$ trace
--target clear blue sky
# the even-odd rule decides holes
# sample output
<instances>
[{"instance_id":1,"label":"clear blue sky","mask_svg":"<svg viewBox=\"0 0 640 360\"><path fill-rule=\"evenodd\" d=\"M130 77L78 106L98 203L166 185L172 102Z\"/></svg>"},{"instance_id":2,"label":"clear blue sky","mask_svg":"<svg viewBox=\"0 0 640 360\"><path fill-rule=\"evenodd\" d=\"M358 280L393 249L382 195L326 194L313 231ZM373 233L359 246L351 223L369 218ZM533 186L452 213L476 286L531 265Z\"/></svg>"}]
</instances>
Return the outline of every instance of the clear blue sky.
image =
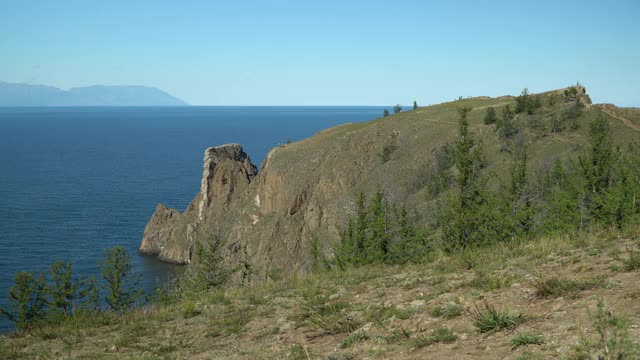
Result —
<instances>
[{"instance_id":1,"label":"clear blue sky","mask_svg":"<svg viewBox=\"0 0 640 360\"><path fill-rule=\"evenodd\" d=\"M155 86L196 105L373 105L408 104L415 100L421 105L443 102L462 96L517 94L524 86L535 92L564 87L579 81L584 84L595 102L612 102L622 106L640 106L640 1L506 1L502 2L474 1L332 1L186 1L139 0L119 1L24 0L12 1L0 0L0 81L53 85L64 89L95 84L116 85L125 84Z\"/></svg>"}]
</instances>

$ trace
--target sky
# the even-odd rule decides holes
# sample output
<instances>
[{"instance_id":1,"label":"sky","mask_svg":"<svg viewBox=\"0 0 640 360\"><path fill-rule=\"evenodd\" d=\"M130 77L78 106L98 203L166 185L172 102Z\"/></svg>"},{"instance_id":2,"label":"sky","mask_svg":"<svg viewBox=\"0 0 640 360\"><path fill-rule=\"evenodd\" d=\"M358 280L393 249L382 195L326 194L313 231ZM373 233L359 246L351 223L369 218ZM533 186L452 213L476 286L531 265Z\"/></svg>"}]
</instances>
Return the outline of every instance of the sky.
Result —
<instances>
[{"instance_id":1,"label":"sky","mask_svg":"<svg viewBox=\"0 0 640 360\"><path fill-rule=\"evenodd\" d=\"M344 0L303 1L246 1L82 0L12 1L0 0L0 81L50 85L62 88L93 85L141 85L157 87L194 105L375 105L410 104L415 100L420 105L433 104L468 96L518 94L526 87L533 93L569 86L578 82L584 85L595 103L614 103L619 106L640 106L640 1L512 1L354 1Z\"/></svg>"}]
</instances>

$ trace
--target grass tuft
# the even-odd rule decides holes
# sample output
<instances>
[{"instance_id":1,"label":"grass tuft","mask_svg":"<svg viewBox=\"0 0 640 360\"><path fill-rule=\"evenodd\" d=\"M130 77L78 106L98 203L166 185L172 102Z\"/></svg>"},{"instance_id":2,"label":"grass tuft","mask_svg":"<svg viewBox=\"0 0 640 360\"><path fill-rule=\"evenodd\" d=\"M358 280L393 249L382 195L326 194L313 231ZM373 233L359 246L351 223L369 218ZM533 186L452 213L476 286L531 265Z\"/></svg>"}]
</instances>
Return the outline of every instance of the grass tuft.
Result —
<instances>
[{"instance_id":1,"label":"grass tuft","mask_svg":"<svg viewBox=\"0 0 640 360\"><path fill-rule=\"evenodd\" d=\"M589 279L584 281L577 281L556 277L546 279L542 278L537 279L534 283L534 286L536 290L536 296L547 298L555 298L563 296L575 296L577 292L604 286L604 279L598 278Z\"/></svg>"},{"instance_id":2,"label":"grass tuft","mask_svg":"<svg viewBox=\"0 0 640 360\"><path fill-rule=\"evenodd\" d=\"M416 349L431 345L437 343L450 343L458 339L458 336L453 333L450 329L444 328L435 328L429 335L425 336L417 336L411 340L411 345Z\"/></svg>"},{"instance_id":3,"label":"grass tuft","mask_svg":"<svg viewBox=\"0 0 640 360\"><path fill-rule=\"evenodd\" d=\"M354 344L362 342L367 340L370 338L366 332L364 331L358 331L351 334L341 343L340 348L345 349L349 347Z\"/></svg>"},{"instance_id":4,"label":"grass tuft","mask_svg":"<svg viewBox=\"0 0 640 360\"><path fill-rule=\"evenodd\" d=\"M543 337L538 335L520 334L511 339L511 350L515 350L517 348L521 346L530 345L539 345L543 343Z\"/></svg>"},{"instance_id":5,"label":"grass tuft","mask_svg":"<svg viewBox=\"0 0 640 360\"><path fill-rule=\"evenodd\" d=\"M521 313L514 312L510 312L507 310L499 311L485 300L482 308L476 306L475 310L470 310L467 315L468 319L470 320L480 333L486 333L515 328L519 324L525 320Z\"/></svg>"},{"instance_id":6,"label":"grass tuft","mask_svg":"<svg viewBox=\"0 0 640 360\"><path fill-rule=\"evenodd\" d=\"M627 271L632 271L640 269L640 253L634 250L628 249L627 249L629 256L624 262L624 270Z\"/></svg>"}]
</instances>

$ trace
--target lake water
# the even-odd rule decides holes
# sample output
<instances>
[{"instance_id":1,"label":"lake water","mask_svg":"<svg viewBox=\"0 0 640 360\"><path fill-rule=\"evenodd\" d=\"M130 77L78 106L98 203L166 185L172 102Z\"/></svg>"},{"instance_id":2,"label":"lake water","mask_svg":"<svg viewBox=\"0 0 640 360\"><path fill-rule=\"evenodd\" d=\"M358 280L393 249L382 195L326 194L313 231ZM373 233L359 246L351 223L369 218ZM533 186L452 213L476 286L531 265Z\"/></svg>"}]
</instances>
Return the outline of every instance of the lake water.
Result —
<instances>
[{"instance_id":1,"label":"lake water","mask_svg":"<svg viewBox=\"0 0 640 360\"><path fill-rule=\"evenodd\" d=\"M50 264L57 260L74 261L74 273L85 276L98 273L97 262L104 256L104 250L117 245L123 245L131 254L136 271L142 273L144 287L150 291L158 280L172 271L172 266L138 255L137 250L145 225L159 202L183 211L199 190L204 150L208 147L229 143L241 143L255 164L259 166L269 149L288 140L300 140L328 127L344 123L370 120L382 115L383 107L108 107L88 108L0 108L0 306L7 306L6 294L16 273L22 270L38 272L47 271ZM2 318L0 329L7 329L11 324Z\"/></svg>"}]
</instances>

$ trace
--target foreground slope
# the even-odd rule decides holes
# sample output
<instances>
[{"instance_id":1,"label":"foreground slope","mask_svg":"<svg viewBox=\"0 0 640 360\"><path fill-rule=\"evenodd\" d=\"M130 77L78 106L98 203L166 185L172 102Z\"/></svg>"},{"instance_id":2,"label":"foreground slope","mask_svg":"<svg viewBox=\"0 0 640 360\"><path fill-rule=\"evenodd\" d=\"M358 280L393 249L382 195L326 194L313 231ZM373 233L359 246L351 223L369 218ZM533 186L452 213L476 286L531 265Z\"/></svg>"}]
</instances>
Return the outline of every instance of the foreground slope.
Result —
<instances>
[{"instance_id":1,"label":"foreground slope","mask_svg":"<svg viewBox=\"0 0 640 360\"><path fill-rule=\"evenodd\" d=\"M487 155L487 173L502 174L512 159L511 151L495 131L495 125L484 125L483 120L487 108L493 105L499 112L506 106L516 107L514 97L507 96L498 98L472 98L426 107L363 123L347 124L323 131L307 139L271 149L257 174L250 170L250 160L237 144L207 149L201 191L183 214L160 205L146 228L140 249L141 253L157 256L162 260L179 263L189 263L195 243L206 241L216 234L225 244L225 260L231 265L239 263L247 253L257 281L283 275L303 272L309 269L308 257L309 245L314 236L319 238L326 254L344 229L346 216L353 211L355 193L382 190L390 201L406 205L408 209L414 209L421 221L427 222L434 217L434 201L439 195L429 191L429 173L441 148L452 141L457 133L458 107L472 107L469 117L473 134L483 142ZM579 87L579 100L584 106L572 120L551 131L549 123L555 119L564 119L576 103L563 101L563 89L540 94L542 106L532 115L518 114L515 120L521 130L515 140L526 146L529 154L531 172L535 174L550 166L558 159L565 159L577 155L586 142L589 123L601 113L608 117L616 142L623 144L638 136L634 121L627 112L636 113L631 109L619 109L614 106L593 106L583 87ZM224 157L210 154L226 154L231 152L238 155Z\"/></svg>"},{"instance_id":2,"label":"foreground slope","mask_svg":"<svg viewBox=\"0 0 640 360\"><path fill-rule=\"evenodd\" d=\"M122 315L103 313L91 318L71 319L64 325L41 328L24 337L0 338L0 358L155 359L483 359L596 359L598 355L625 353L623 359L640 359L640 285L637 280L640 269L640 235L635 232L606 232L542 238L526 242L511 242L449 255L434 254L428 264L399 267L379 266L316 274L249 287L236 287L202 293L191 299L168 305L157 304ZM488 305L506 316L506 327L482 333L474 321L474 314Z\"/></svg>"}]
</instances>

